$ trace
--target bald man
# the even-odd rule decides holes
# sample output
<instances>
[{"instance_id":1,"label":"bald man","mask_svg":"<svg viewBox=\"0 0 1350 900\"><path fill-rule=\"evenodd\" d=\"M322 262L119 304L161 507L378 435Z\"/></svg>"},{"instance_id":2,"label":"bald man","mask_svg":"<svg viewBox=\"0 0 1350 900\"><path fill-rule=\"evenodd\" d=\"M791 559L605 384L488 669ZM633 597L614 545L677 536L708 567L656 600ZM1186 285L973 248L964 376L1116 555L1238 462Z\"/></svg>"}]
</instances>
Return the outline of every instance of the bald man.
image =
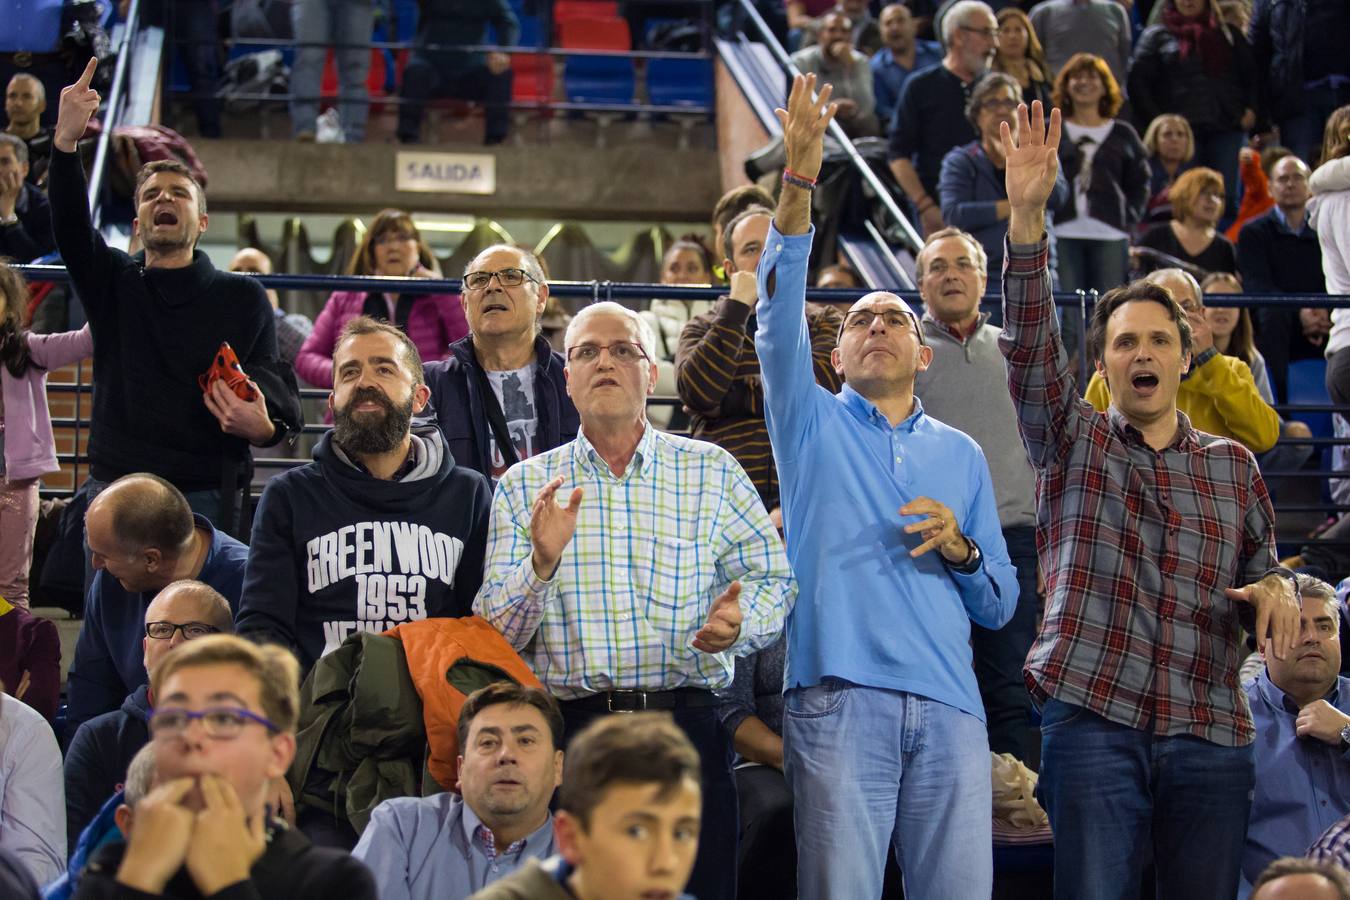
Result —
<instances>
[{"instance_id":1,"label":"bald man","mask_svg":"<svg viewBox=\"0 0 1350 900\"><path fill-rule=\"evenodd\" d=\"M125 779L133 756L149 741L148 721L153 702L147 684L141 684L128 694L119 709L98 715L82 724L75 733L66 754L64 766L68 844L73 849L82 830ZM158 593L146 609L140 646L145 670L152 674L167 653L184 642L215 633L233 633L230 602L212 586L190 578L172 582Z\"/></svg>"},{"instance_id":2,"label":"bald man","mask_svg":"<svg viewBox=\"0 0 1350 900\"><path fill-rule=\"evenodd\" d=\"M972 438L927 416L914 392L915 376L929 367L933 354L918 318L903 300L887 291L866 294L848 308L831 361L846 383L837 396L816 385L805 317L805 287L811 247L810 190L821 165L823 132L834 111L827 87L813 100L814 77L798 77L783 114L788 174L759 260L756 347L762 372L767 422L778 472L790 563L799 583L799 597L787 621L788 663L784 681L784 769L795 800L799 892L805 897L879 897L889 848L902 862L907 897L988 897L992 890L991 783L984 711L972 665L971 622L994 630L1006 624L1017 605L1018 585L1000 527L997 502L985 456Z\"/></svg>"},{"instance_id":3,"label":"bald man","mask_svg":"<svg viewBox=\"0 0 1350 900\"><path fill-rule=\"evenodd\" d=\"M6 86L5 107L8 123L4 132L25 141L28 149L28 170L26 176L28 183L36 186L42 184L50 157L52 142L52 127L40 125L41 114L46 110L46 88L39 79L30 74L20 73L12 77Z\"/></svg>"},{"instance_id":4,"label":"bald man","mask_svg":"<svg viewBox=\"0 0 1350 900\"><path fill-rule=\"evenodd\" d=\"M281 309L277 290L268 287L265 292L274 312L279 358L287 364L293 366L299 350L314 328L312 319L298 313L288 313ZM235 254L228 267L229 272L266 275L274 274L272 260L262 250L252 247L244 247Z\"/></svg>"},{"instance_id":5,"label":"bald man","mask_svg":"<svg viewBox=\"0 0 1350 900\"><path fill-rule=\"evenodd\" d=\"M73 737L81 724L96 715L117 709L129 693L148 682L143 643L145 614L151 602L168 584L181 579L197 579L221 593L235 612L240 599L247 547L213 527L207 518L193 513L181 492L158 476L139 472L116 480L90 503L84 523L96 573L86 598L85 615L68 678L68 737Z\"/></svg>"}]
</instances>

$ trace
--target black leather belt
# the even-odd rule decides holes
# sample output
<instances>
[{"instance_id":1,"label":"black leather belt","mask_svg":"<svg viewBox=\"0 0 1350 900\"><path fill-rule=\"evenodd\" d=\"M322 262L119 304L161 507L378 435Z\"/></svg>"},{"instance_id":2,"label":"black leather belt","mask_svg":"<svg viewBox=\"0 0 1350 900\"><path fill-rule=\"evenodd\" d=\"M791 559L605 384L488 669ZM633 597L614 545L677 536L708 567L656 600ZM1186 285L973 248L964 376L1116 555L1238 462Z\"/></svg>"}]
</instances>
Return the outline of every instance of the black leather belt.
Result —
<instances>
[{"instance_id":1,"label":"black leather belt","mask_svg":"<svg viewBox=\"0 0 1350 900\"><path fill-rule=\"evenodd\" d=\"M673 709L716 706L720 699L709 690L696 688L681 688L672 690L647 692L622 690L603 692L561 702L563 706L589 711L608 712L633 712L647 710L669 710Z\"/></svg>"}]
</instances>

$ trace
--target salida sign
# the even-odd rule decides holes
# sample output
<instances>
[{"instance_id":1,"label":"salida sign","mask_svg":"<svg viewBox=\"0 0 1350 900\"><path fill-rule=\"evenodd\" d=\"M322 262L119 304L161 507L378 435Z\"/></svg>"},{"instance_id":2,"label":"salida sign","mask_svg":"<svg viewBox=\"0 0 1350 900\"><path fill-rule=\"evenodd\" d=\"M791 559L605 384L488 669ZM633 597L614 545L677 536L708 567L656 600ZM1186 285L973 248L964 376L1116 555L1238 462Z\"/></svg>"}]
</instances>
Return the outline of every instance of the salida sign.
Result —
<instances>
[{"instance_id":1,"label":"salida sign","mask_svg":"<svg viewBox=\"0 0 1350 900\"><path fill-rule=\"evenodd\" d=\"M495 157L489 154L419 152L399 151L396 157L396 189L400 191L475 194L491 194L495 192Z\"/></svg>"}]
</instances>

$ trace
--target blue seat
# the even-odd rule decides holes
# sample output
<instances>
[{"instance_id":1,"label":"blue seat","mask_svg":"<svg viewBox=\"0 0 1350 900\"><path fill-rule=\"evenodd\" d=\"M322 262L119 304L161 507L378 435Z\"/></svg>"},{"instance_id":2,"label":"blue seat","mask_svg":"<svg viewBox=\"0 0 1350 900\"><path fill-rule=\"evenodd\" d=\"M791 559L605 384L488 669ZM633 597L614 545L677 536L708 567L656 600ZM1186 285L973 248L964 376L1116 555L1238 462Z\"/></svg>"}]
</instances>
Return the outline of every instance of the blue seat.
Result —
<instances>
[{"instance_id":1,"label":"blue seat","mask_svg":"<svg viewBox=\"0 0 1350 900\"><path fill-rule=\"evenodd\" d=\"M635 88L635 78L632 60L628 58L592 56L568 56L564 66L564 88L568 101L574 103L625 104L633 102Z\"/></svg>"},{"instance_id":2,"label":"blue seat","mask_svg":"<svg viewBox=\"0 0 1350 900\"><path fill-rule=\"evenodd\" d=\"M544 46L542 29L538 17L526 15L519 15L520 33L518 42L520 46L537 47Z\"/></svg>"},{"instance_id":3,"label":"blue seat","mask_svg":"<svg viewBox=\"0 0 1350 900\"><path fill-rule=\"evenodd\" d=\"M713 103L713 73L711 60L658 58L650 60L647 70L648 94L652 105L671 106L692 106L711 107Z\"/></svg>"},{"instance_id":4,"label":"blue seat","mask_svg":"<svg viewBox=\"0 0 1350 900\"><path fill-rule=\"evenodd\" d=\"M1289 362L1287 377L1287 400L1290 405L1328 405L1332 402L1325 385L1327 363L1325 359L1317 358ZM1331 413L1306 413L1291 413L1287 417L1305 422L1316 438L1334 437Z\"/></svg>"}]
</instances>

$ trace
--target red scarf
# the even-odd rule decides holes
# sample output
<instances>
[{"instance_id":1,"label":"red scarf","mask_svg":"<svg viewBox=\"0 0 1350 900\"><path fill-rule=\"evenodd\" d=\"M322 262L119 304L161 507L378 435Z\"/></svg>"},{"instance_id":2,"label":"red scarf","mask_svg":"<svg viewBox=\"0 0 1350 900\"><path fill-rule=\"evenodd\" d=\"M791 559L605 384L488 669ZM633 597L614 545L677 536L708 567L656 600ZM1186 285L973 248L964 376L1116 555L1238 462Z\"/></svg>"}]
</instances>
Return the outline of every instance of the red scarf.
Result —
<instances>
[{"instance_id":1,"label":"red scarf","mask_svg":"<svg viewBox=\"0 0 1350 900\"><path fill-rule=\"evenodd\" d=\"M1193 53L1198 52L1204 70L1207 75L1219 77L1229 74L1231 59L1231 48L1220 31L1212 11L1208 10L1196 16L1183 16L1169 1L1163 10L1162 18L1165 25L1178 41L1180 60L1184 62Z\"/></svg>"}]
</instances>

